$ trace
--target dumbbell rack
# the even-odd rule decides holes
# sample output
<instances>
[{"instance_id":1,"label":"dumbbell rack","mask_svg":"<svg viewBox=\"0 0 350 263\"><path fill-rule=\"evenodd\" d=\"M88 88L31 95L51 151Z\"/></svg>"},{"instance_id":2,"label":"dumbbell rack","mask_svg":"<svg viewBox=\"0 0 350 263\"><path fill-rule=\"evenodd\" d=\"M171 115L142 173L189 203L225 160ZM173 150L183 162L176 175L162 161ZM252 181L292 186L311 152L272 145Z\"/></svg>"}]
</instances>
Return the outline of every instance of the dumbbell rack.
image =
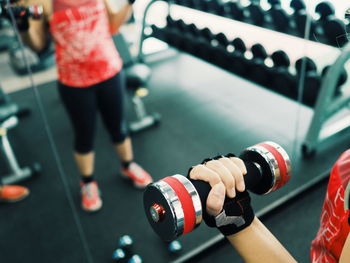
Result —
<instances>
[{"instance_id":1,"label":"dumbbell rack","mask_svg":"<svg viewBox=\"0 0 350 263\"><path fill-rule=\"evenodd\" d=\"M316 152L316 148L321 144L331 139L346 129L350 127L350 117L347 116L340 119L336 122L326 126L326 122L342 110L348 107L350 103L350 89L345 89L341 95L333 99L333 95L337 87L337 83L345 64L350 58L350 43L347 43L343 48L342 52L334 64L330 68L321 86L314 109L314 114L301 149L304 157L312 157ZM146 7L142 21L142 28L138 56L139 60L143 61L144 57L143 50L143 43L149 36L145 34L145 28L147 27L146 20L149 10L155 2L163 1L165 0L151 0ZM169 4L168 13L170 15L170 6L173 2L164 1Z\"/></svg>"},{"instance_id":2,"label":"dumbbell rack","mask_svg":"<svg viewBox=\"0 0 350 263\"><path fill-rule=\"evenodd\" d=\"M341 53L326 75L321 87L314 110L314 114L304 141L302 147L302 151L305 157L310 157L314 155L318 145L325 142L346 129L350 127L350 116L346 116L329 125L324 124L341 110L350 106L350 88L344 89L342 95L333 99L333 95L337 86L337 82L344 66L350 58L350 42L343 49Z\"/></svg>"}]
</instances>

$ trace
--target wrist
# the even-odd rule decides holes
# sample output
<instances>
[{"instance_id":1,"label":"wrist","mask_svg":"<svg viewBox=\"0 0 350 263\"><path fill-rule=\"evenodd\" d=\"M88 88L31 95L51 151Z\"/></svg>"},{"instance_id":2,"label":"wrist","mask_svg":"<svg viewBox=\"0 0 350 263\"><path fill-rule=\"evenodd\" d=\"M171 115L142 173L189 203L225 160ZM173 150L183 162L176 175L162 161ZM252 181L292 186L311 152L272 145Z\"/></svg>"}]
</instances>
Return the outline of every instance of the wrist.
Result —
<instances>
[{"instance_id":1,"label":"wrist","mask_svg":"<svg viewBox=\"0 0 350 263\"><path fill-rule=\"evenodd\" d=\"M230 240L230 241L237 240L238 240L246 236L250 235L250 233L252 233L256 231L256 228L257 230L259 226L259 222L256 216L254 216L254 218L250 224L247 227L240 231L234 234L226 236L226 238Z\"/></svg>"}]
</instances>

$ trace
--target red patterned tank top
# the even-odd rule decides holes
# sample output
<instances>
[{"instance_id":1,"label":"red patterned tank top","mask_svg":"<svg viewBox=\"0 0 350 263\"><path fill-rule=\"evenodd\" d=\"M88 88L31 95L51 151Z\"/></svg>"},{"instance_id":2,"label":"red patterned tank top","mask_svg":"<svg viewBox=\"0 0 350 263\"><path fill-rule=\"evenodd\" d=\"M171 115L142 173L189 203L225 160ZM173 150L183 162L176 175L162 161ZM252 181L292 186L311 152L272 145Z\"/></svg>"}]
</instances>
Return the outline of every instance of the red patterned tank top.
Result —
<instances>
[{"instance_id":1,"label":"red patterned tank top","mask_svg":"<svg viewBox=\"0 0 350 263\"><path fill-rule=\"evenodd\" d=\"M344 191L350 179L350 150L348 150L342 154L333 167L331 173L328 185L327 193L324 201L320 221L320 227L316 237L312 242L311 251L311 263L338 263L345 242L350 230L348 223L348 213L344 209Z\"/></svg>"},{"instance_id":2,"label":"red patterned tank top","mask_svg":"<svg viewBox=\"0 0 350 263\"><path fill-rule=\"evenodd\" d=\"M66 85L74 87L87 87L109 79L120 71L122 67L122 61L115 46L111 36L107 11L105 6L102 0L84 0L83 4L77 5L76 1L54 0L54 10L52 18L50 22L50 30L56 46L56 60L57 64L59 81Z\"/></svg>"}]
</instances>

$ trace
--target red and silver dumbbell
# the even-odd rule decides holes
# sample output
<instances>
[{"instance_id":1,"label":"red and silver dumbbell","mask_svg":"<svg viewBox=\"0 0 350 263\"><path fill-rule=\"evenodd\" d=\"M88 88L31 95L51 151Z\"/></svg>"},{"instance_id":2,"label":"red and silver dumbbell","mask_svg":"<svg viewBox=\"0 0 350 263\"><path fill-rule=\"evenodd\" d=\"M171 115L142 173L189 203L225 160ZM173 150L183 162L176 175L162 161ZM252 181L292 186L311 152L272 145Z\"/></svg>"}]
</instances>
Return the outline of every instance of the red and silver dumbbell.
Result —
<instances>
[{"instance_id":1,"label":"red and silver dumbbell","mask_svg":"<svg viewBox=\"0 0 350 263\"><path fill-rule=\"evenodd\" d=\"M144 193L143 199L145 212L148 220L155 232L164 240L170 241L193 230L198 227L202 220L202 216L205 212L205 205L209 192L211 188L209 184L203 181L192 180L182 175L174 175L165 178L148 186ZM270 193L280 188L288 182L291 176L291 162L289 157L285 150L278 144L271 142L263 142L250 147L244 150L239 156L244 162L247 169L247 173L244 177L246 188L253 193L261 195Z\"/></svg>"}]
</instances>

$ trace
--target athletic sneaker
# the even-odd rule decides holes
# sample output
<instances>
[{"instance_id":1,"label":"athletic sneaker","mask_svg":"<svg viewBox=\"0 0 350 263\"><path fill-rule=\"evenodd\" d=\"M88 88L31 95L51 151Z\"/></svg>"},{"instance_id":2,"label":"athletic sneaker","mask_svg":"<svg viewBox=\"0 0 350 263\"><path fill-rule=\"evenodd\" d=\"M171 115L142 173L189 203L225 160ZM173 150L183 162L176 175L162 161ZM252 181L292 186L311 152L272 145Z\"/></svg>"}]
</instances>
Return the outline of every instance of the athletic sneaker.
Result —
<instances>
[{"instance_id":1,"label":"athletic sneaker","mask_svg":"<svg viewBox=\"0 0 350 263\"><path fill-rule=\"evenodd\" d=\"M82 202L82 207L85 211L92 212L98 211L102 206L102 201L100 197L100 194L99 189L97 184L95 181L88 183L84 184L82 181L80 185L81 186Z\"/></svg>"},{"instance_id":2,"label":"athletic sneaker","mask_svg":"<svg viewBox=\"0 0 350 263\"><path fill-rule=\"evenodd\" d=\"M122 174L122 176L126 177L132 180L134 184L137 188L144 188L149 184L153 182L153 180L149 173L148 173L140 166L137 163L133 162L129 165L128 169L122 168L121 172Z\"/></svg>"},{"instance_id":3,"label":"athletic sneaker","mask_svg":"<svg viewBox=\"0 0 350 263\"><path fill-rule=\"evenodd\" d=\"M0 187L0 201L7 202L15 202L19 201L23 199L29 195L29 190L25 187L20 186L16 185L6 185Z\"/></svg>"}]
</instances>

